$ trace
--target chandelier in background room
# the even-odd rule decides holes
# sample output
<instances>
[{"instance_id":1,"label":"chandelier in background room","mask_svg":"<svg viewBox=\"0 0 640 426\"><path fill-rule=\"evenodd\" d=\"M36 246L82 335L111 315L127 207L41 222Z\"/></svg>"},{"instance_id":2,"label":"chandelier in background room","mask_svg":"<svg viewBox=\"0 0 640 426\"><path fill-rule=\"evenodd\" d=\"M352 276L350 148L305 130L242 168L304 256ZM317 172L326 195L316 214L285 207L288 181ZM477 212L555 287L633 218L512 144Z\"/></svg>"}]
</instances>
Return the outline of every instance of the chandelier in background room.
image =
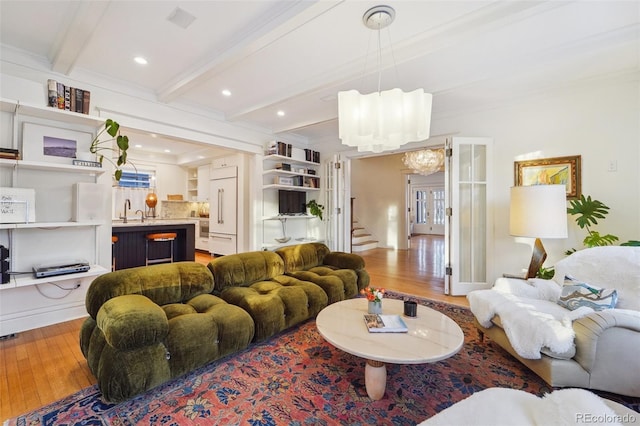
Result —
<instances>
[{"instance_id":1,"label":"chandelier in background room","mask_svg":"<svg viewBox=\"0 0 640 426\"><path fill-rule=\"evenodd\" d=\"M395 10L389 6L376 6L366 11L363 18L364 26L378 31L378 91L370 94L361 94L357 89L338 93L338 106L339 136L345 146L357 147L359 152L368 151L376 153L396 149L407 143L429 139L431 115L432 95L419 88L407 94L398 88L384 91L380 91L382 52L380 38L380 30L390 25L395 17Z\"/></svg>"},{"instance_id":2,"label":"chandelier in background room","mask_svg":"<svg viewBox=\"0 0 640 426\"><path fill-rule=\"evenodd\" d=\"M408 152L404 154L403 161L406 166L410 168L416 173L423 175L429 175L437 172L443 170L445 157L444 148L440 148L438 149L427 149Z\"/></svg>"}]
</instances>

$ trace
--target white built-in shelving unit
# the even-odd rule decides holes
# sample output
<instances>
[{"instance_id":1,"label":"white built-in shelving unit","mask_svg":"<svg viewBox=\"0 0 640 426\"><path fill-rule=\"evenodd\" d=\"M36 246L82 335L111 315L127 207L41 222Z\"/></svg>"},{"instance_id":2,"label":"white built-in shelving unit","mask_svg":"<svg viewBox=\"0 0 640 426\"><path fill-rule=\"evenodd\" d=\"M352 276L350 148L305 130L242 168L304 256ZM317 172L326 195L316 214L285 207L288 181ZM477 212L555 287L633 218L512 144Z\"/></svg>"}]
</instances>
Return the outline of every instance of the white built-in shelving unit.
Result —
<instances>
[{"instance_id":1,"label":"white built-in shelving unit","mask_svg":"<svg viewBox=\"0 0 640 426\"><path fill-rule=\"evenodd\" d=\"M109 189L111 178L109 169L72 165L70 158L68 164L28 159L0 159L0 171L1 187L34 189L35 193L35 222L0 223L0 243L9 249L11 277L9 283L0 284L0 336L6 335L87 315L84 300L87 288L95 277L109 271L111 262L111 230L110 211L111 195ZM69 131L90 133L92 137L105 122L102 118L48 107L25 104L15 100L0 99L0 109L4 123L11 123L11 129L2 130L1 147L18 149L23 153L23 143L38 143L38 141L23 141L23 123L31 123ZM102 184L104 207L94 220L73 221L74 189L76 183ZM76 259L87 260L91 268L86 272L40 278L35 278L32 272L33 266L40 264L50 265Z\"/></svg>"},{"instance_id":2,"label":"white built-in shelving unit","mask_svg":"<svg viewBox=\"0 0 640 426\"><path fill-rule=\"evenodd\" d=\"M318 220L315 216L308 214L284 215L279 214L278 201L278 190L307 192L307 202L320 194L320 185L321 177L318 173L322 166L318 163L281 155L266 155L263 159L263 238L262 249L272 250L284 246L311 241L319 241L319 239L308 236L308 226L311 221ZM276 183L278 177L290 178L295 177L302 177L303 186ZM275 238L282 238L285 233L282 229L286 229L286 236L290 238L287 242L278 242ZM285 170L276 166L280 164L289 164L292 170ZM307 172L312 169L316 174ZM311 185L312 178L316 184ZM294 152L299 151L294 148Z\"/></svg>"}]
</instances>

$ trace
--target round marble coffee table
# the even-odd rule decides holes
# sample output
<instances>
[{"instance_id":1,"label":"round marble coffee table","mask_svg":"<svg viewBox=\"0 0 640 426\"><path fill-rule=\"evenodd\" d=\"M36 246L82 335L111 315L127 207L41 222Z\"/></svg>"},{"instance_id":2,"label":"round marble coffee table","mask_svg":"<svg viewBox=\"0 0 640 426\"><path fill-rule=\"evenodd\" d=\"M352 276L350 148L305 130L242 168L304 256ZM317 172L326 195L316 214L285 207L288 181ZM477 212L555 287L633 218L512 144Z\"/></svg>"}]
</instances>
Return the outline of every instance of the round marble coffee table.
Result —
<instances>
[{"instance_id":1,"label":"round marble coffee table","mask_svg":"<svg viewBox=\"0 0 640 426\"><path fill-rule=\"evenodd\" d=\"M366 359L365 382L367 393L372 400L379 400L384 396L386 385L386 363L403 364L417 364L435 362L452 356L460 350L464 341L464 335L461 329L452 319L437 311L418 304L417 317L404 317L403 312L403 300L383 299L383 314L396 314L401 315L408 328L408 333L369 333L363 317L367 312L367 300L363 298L355 298L331 304L322 310L316 318L316 325L319 332L325 340L337 348L354 355Z\"/></svg>"}]
</instances>

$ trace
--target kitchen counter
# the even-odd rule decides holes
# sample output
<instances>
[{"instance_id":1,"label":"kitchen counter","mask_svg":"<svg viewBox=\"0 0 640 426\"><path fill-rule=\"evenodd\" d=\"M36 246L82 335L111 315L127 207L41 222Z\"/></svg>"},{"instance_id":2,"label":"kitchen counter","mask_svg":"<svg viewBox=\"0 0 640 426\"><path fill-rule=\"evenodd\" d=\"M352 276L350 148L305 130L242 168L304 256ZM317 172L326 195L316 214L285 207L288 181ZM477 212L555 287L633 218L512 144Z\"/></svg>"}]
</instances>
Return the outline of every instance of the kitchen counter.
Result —
<instances>
[{"instance_id":1,"label":"kitchen counter","mask_svg":"<svg viewBox=\"0 0 640 426\"><path fill-rule=\"evenodd\" d=\"M198 222L198 218L172 219L145 218L144 222L137 218L128 218L126 223L123 222L123 220L112 220L112 227L115 228L137 226L175 225L190 224L195 224Z\"/></svg>"},{"instance_id":2,"label":"kitchen counter","mask_svg":"<svg viewBox=\"0 0 640 426\"><path fill-rule=\"evenodd\" d=\"M150 233L165 232L174 232L178 235L173 243L174 261L195 261L195 231L197 223L197 218L179 219L156 219L147 219L143 222L138 219L129 219L126 224L117 220L112 222L112 235L118 237L118 241L113 244L113 255L115 259L115 266L117 270L146 265L147 243L146 235ZM149 258L163 258L171 256L171 245L167 242L152 242L149 246Z\"/></svg>"}]
</instances>

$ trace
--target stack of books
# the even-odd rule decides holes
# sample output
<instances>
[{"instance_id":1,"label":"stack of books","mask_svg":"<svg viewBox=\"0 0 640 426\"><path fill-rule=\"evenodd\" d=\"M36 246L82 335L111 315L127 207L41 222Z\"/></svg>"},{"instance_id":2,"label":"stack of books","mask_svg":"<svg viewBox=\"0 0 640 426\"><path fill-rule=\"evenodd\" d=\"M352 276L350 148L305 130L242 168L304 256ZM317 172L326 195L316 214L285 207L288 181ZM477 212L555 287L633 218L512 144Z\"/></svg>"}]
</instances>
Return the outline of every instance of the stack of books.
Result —
<instances>
[{"instance_id":1,"label":"stack of books","mask_svg":"<svg viewBox=\"0 0 640 426\"><path fill-rule=\"evenodd\" d=\"M67 86L52 79L49 79L47 83L48 87L48 106L69 111L86 114L89 114L90 108L90 93L89 91Z\"/></svg>"},{"instance_id":2,"label":"stack of books","mask_svg":"<svg viewBox=\"0 0 640 426\"><path fill-rule=\"evenodd\" d=\"M0 158L7 159L13 159L17 160L20 159L20 155L19 150L15 149L5 148L0 148Z\"/></svg>"}]
</instances>

